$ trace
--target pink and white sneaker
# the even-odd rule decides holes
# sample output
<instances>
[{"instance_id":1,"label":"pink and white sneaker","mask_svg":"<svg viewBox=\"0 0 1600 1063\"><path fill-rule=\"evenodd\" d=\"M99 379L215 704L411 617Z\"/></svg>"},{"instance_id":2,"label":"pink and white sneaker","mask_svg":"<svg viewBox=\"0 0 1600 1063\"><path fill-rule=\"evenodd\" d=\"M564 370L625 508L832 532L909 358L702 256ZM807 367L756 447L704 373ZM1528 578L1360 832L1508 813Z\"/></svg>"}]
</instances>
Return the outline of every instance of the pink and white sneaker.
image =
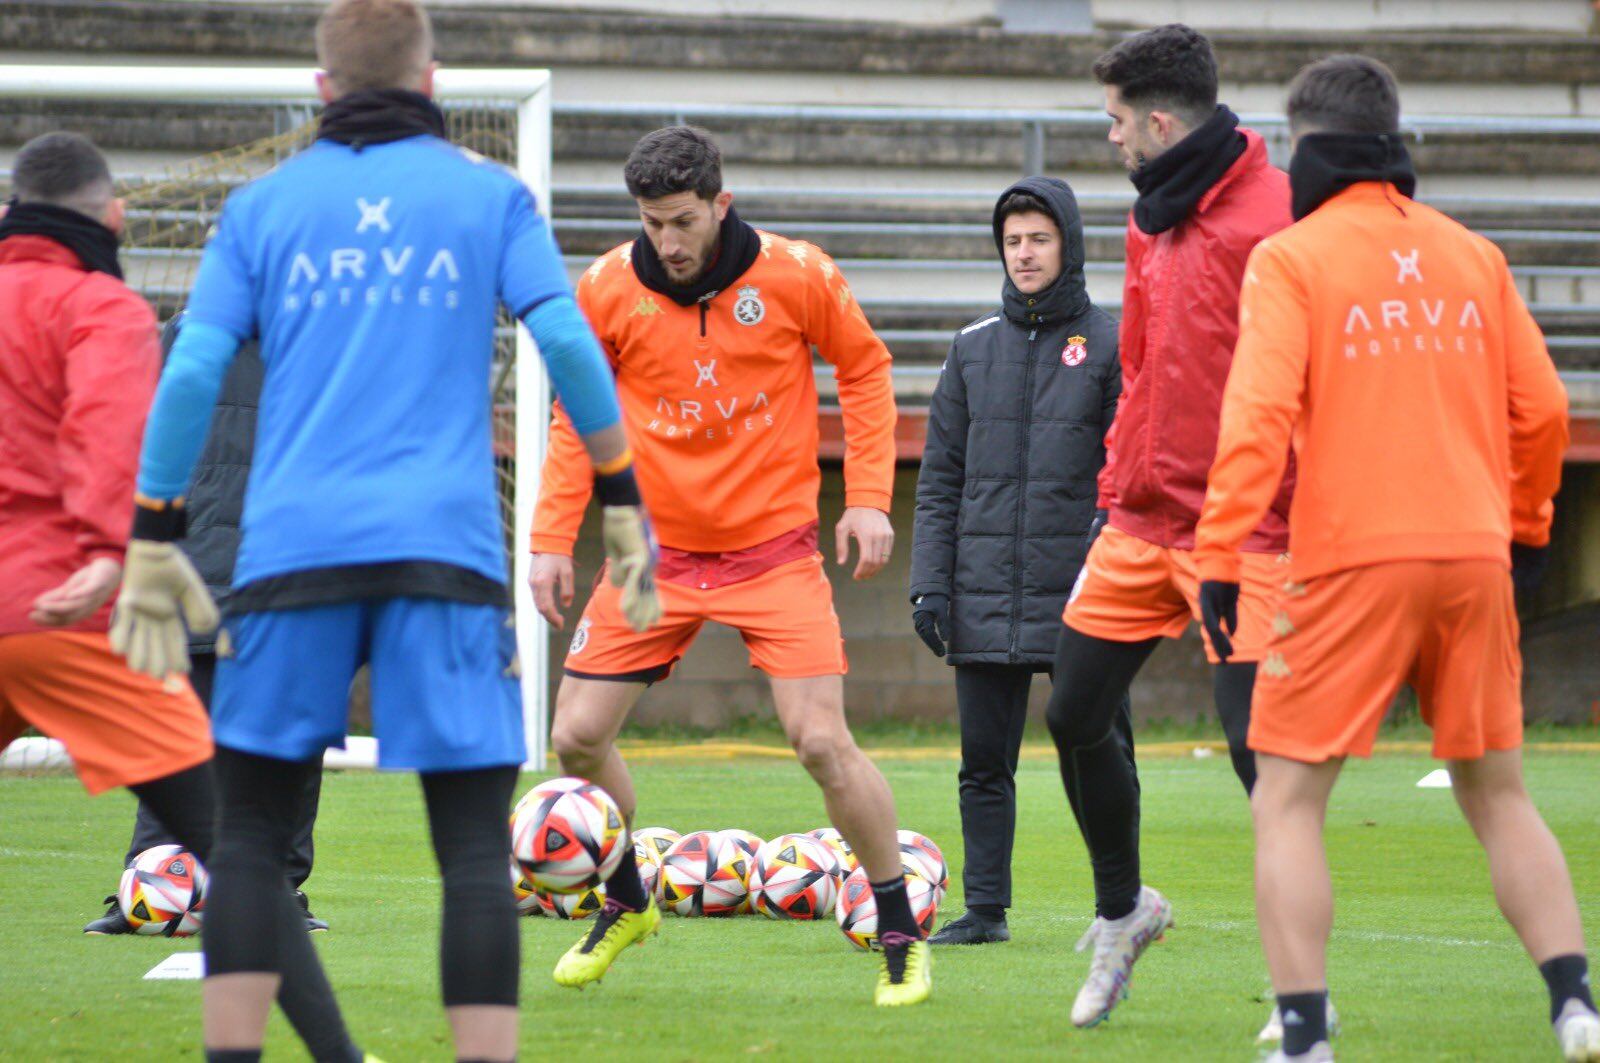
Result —
<instances>
[{"instance_id":1,"label":"pink and white sneaker","mask_svg":"<svg viewBox=\"0 0 1600 1063\"><path fill-rule=\"evenodd\" d=\"M1089 973L1074 1002L1071 1018L1074 1025L1085 1028L1094 1026L1105 1019L1116 1005L1128 995L1128 985L1133 965L1152 942L1159 940L1173 923L1172 907L1164 896L1152 888L1142 887L1137 904L1131 913L1118 920L1096 919L1077 945L1077 951L1085 951L1093 944L1093 956Z\"/></svg>"}]
</instances>

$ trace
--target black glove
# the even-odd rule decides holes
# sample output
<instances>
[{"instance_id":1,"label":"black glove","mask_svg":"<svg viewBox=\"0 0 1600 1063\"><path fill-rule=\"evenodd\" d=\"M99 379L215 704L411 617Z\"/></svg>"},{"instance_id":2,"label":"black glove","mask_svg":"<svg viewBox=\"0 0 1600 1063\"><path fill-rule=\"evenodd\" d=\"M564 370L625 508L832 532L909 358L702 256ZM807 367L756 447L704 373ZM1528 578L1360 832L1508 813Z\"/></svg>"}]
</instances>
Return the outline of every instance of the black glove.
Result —
<instances>
[{"instance_id":1,"label":"black glove","mask_svg":"<svg viewBox=\"0 0 1600 1063\"><path fill-rule=\"evenodd\" d=\"M929 593L918 596L914 601L913 622L917 634L935 655L942 658L946 655L946 644L949 639L950 624L949 617L949 599L947 595L938 593Z\"/></svg>"},{"instance_id":2,"label":"black glove","mask_svg":"<svg viewBox=\"0 0 1600 1063\"><path fill-rule=\"evenodd\" d=\"M1108 518L1108 510L1097 508L1086 536L1086 551L1092 548L1101 531L1106 525Z\"/></svg>"},{"instance_id":3,"label":"black glove","mask_svg":"<svg viewBox=\"0 0 1600 1063\"><path fill-rule=\"evenodd\" d=\"M1511 547L1512 577L1514 589L1519 592L1532 592L1542 583L1549 564L1549 547L1535 547L1512 541Z\"/></svg>"},{"instance_id":4,"label":"black glove","mask_svg":"<svg viewBox=\"0 0 1600 1063\"><path fill-rule=\"evenodd\" d=\"M1240 583L1207 580L1200 583L1199 596L1203 625L1209 637L1212 649L1222 663L1226 663L1233 651L1230 636L1236 632L1238 624L1238 603L1240 592Z\"/></svg>"}]
</instances>

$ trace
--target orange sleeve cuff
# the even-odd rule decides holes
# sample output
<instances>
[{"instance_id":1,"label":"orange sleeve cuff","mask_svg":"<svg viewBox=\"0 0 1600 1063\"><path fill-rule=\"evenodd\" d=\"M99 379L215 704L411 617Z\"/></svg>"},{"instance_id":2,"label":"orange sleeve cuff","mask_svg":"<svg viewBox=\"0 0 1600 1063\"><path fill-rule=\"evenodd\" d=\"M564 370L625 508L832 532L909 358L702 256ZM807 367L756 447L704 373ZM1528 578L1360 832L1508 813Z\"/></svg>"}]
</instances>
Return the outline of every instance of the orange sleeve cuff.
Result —
<instances>
[{"instance_id":1,"label":"orange sleeve cuff","mask_svg":"<svg viewBox=\"0 0 1600 1063\"><path fill-rule=\"evenodd\" d=\"M845 502L847 508L861 507L877 509L887 514L891 512L892 497L891 492L867 489L846 489Z\"/></svg>"},{"instance_id":2,"label":"orange sleeve cuff","mask_svg":"<svg viewBox=\"0 0 1600 1063\"><path fill-rule=\"evenodd\" d=\"M1237 551L1201 553L1197 550L1195 559L1198 578L1203 581L1213 581L1231 583L1240 583L1242 576L1242 559Z\"/></svg>"},{"instance_id":3,"label":"orange sleeve cuff","mask_svg":"<svg viewBox=\"0 0 1600 1063\"><path fill-rule=\"evenodd\" d=\"M569 557L573 555L575 542L575 538L568 538L558 535L535 533L531 536L530 547L532 553L551 554Z\"/></svg>"}]
</instances>

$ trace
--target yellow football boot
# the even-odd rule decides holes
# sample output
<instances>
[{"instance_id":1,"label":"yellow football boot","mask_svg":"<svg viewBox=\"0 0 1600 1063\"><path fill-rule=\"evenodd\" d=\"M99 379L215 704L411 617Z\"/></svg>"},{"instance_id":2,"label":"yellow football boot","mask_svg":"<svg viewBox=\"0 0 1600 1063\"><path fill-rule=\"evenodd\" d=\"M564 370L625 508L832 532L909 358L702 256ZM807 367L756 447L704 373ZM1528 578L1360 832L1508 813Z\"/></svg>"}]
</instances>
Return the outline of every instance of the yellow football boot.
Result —
<instances>
[{"instance_id":1,"label":"yellow football boot","mask_svg":"<svg viewBox=\"0 0 1600 1063\"><path fill-rule=\"evenodd\" d=\"M932 988L930 947L925 940L913 940L908 943L894 942L885 945L883 964L875 990L874 1001L878 1007L894 1007L914 1005L925 1001L930 997Z\"/></svg>"},{"instance_id":2,"label":"yellow football boot","mask_svg":"<svg viewBox=\"0 0 1600 1063\"><path fill-rule=\"evenodd\" d=\"M565 953L554 968L553 977L558 985L577 988L600 980L623 950L630 945L643 944L647 938L659 932L661 915L654 898L650 898L646 908L639 912L631 912L609 902L597 916L585 937Z\"/></svg>"}]
</instances>

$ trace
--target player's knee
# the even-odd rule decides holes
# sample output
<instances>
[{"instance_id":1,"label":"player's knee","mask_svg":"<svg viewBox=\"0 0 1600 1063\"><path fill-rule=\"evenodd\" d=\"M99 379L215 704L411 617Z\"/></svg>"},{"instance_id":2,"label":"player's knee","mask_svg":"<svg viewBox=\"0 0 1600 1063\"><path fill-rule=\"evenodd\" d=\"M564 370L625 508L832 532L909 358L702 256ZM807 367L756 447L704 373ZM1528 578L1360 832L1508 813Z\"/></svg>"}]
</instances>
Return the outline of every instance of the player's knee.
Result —
<instances>
[{"instance_id":1,"label":"player's knee","mask_svg":"<svg viewBox=\"0 0 1600 1063\"><path fill-rule=\"evenodd\" d=\"M1059 749L1089 747L1097 744L1109 735L1109 721L1102 725L1095 718L1097 714L1081 700L1058 690L1052 697L1047 707L1046 721L1052 737Z\"/></svg>"},{"instance_id":2,"label":"player's knee","mask_svg":"<svg viewBox=\"0 0 1600 1063\"><path fill-rule=\"evenodd\" d=\"M802 765L813 777L824 781L836 774L840 765L854 747L853 740L845 728L831 725L807 723L792 729L789 734L790 743Z\"/></svg>"},{"instance_id":3,"label":"player's knee","mask_svg":"<svg viewBox=\"0 0 1600 1063\"><path fill-rule=\"evenodd\" d=\"M610 744L607 737L600 729L587 724L577 712L570 711L563 713L558 711L557 717L552 725L551 744L565 772L585 776L593 775L608 756Z\"/></svg>"}]
</instances>

